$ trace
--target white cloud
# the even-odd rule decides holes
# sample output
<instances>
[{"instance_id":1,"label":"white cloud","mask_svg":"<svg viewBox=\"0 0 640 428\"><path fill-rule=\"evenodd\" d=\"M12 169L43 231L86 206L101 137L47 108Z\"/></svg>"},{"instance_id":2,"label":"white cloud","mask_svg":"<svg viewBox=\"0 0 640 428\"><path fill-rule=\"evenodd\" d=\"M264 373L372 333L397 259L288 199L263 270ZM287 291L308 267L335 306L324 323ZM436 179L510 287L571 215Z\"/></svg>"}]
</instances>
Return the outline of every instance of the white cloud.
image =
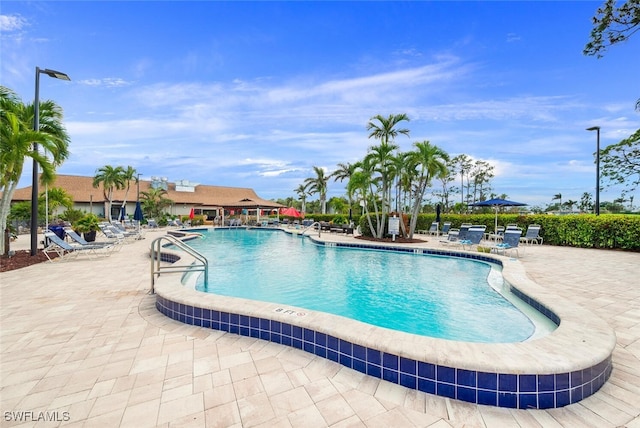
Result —
<instances>
[{"instance_id":1,"label":"white cloud","mask_svg":"<svg viewBox=\"0 0 640 428\"><path fill-rule=\"evenodd\" d=\"M20 15L16 14L17 15L0 15L0 32L15 32L21 30L28 25L28 21Z\"/></svg>"},{"instance_id":2,"label":"white cloud","mask_svg":"<svg viewBox=\"0 0 640 428\"><path fill-rule=\"evenodd\" d=\"M86 79L78 81L79 84L89 86L93 86L116 87L120 87L129 86L133 84L133 82L126 81L125 79L119 78L103 78L99 79L96 78L92 79Z\"/></svg>"}]
</instances>

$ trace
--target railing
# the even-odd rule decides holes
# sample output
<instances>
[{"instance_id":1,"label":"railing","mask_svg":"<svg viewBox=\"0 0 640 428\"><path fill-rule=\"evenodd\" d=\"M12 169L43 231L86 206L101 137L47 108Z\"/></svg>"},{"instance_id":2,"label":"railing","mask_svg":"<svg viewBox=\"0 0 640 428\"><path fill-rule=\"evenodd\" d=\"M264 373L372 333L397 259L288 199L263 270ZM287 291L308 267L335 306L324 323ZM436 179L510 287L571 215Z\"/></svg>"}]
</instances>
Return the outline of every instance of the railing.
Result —
<instances>
[{"instance_id":1,"label":"railing","mask_svg":"<svg viewBox=\"0 0 640 428\"><path fill-rule=\"evenodd\" d=\"M321 234L321 227L320 222L315 222L305 228L301 233L301 235L304 235L308 230L312 228L316 225L318 226L318 235L320 238Z\"/></svg>"},{"instance_id":2,"label":"railing","mask_svg":"<svg viewBox=\"0 0 640 428\"><path fill-rule=\"evenodd\" d=\"M208 285L208 260L200 253L176 237L169 235L165 235L155 239L151 245L151 294L154 294L155 278L164 272L170 273L177 272L204 272L204 285ZM164 240L190 255L195 259L193 263L189 265L175 265L172 261L167 259L163 260L162 245L162 240ZM162 261L170 262L172 264L166 265L162 265Z\"/></svg>"}]
</instances>

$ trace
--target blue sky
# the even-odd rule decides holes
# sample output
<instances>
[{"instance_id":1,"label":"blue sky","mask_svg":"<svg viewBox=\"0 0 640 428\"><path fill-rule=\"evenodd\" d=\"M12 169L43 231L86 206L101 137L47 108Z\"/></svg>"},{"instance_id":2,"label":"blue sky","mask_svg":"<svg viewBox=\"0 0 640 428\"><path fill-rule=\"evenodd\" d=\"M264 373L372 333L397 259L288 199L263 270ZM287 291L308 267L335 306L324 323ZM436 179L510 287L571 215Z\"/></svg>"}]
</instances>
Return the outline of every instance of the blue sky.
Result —
<instances>
[{"instance_id":1,"label":"blue sky","mask_svg":"<svg viewBox=\"0 0 640 428\"><path fill-rule=\"evenodd\" d=\"M26 102L33 102L35 66L67 72L71 83L41 75L40 98L54 100L65 110L65 123L71 137L71 156L58 173L92 176L101 165L132 165L146 179L157 176L206 184L255 188L259 195L268 199L295 196L294 190L319 166L331 173L338 163L359 161L376 141L367 138L366 124L372 116L407 113L410 137L397 137L402 151L411 150L413 142L427 140L454 156L462 153L495 165L494 192L531 205L547 205L558 192L566 199L579 200L583 192L595 192L595 133L584 128L601 126L601 147L620 141L640 127L640 115L633 110L640 93L636 68L640 57L640 35L610 49L601 60L581 54L591 29L591 19L601 2L144 2L37 2L3 1L1 12L1 84L14 90ZM329 183L329 197L344 195L344 183ZM601 192L601 200L612 200L621 194L618 187ZM21 185L30 185L30 171L27 167Z\"/></svg>"}]
</instances>

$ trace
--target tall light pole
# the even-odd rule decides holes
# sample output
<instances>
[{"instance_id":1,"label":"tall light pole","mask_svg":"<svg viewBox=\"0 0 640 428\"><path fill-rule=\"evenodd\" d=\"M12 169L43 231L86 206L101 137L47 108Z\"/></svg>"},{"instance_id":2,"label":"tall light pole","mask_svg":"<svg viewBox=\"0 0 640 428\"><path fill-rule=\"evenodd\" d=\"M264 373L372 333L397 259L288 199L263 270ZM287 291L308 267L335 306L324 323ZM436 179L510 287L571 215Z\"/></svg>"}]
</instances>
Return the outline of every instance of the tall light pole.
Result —
<instances>
[{"instance_id":1,"label":"tall light pole","mask_svg":"<svg viewBox=\"0 0 640 428\"><path fill-rule=\"evenodd\" d=\"M137 177L136 181L137 185L137 199L136 199L139 204L140 194L140 183L139 185L140 175L141 177L142 173L137 173Z\"/></svg>"},{"instance_id":2,"label":"tall light pole","mask_svg":"<svg viewBox=\"0 0 640 428\"><path fill-rule=\"evenodd\" d=\"M37 252L38 210L38 162L34 156L32 176L31 213L31 256L35 256ZM43 73L54 78L70 81L70 77L66 74L58 71L36 67L35 72L35 89L34 112L33 130L39 132L39 88L40 74ZM38 153L38 144L34 141L33 146L34 153Z\"/></svg>"},{"instance_id":3,"label":"tall light pole","mask_svg":"<svg viewBox=\"0 0 640 428\"><path fill-rule=\"evenodd\" d=\"M588 131L596 131L597 133L596 161L596 182L595 205L595 215L599 217L600 211L600 200L599 196L600 188L600 126L595 126L585 129Z\"/></svg>"}]
</instances>

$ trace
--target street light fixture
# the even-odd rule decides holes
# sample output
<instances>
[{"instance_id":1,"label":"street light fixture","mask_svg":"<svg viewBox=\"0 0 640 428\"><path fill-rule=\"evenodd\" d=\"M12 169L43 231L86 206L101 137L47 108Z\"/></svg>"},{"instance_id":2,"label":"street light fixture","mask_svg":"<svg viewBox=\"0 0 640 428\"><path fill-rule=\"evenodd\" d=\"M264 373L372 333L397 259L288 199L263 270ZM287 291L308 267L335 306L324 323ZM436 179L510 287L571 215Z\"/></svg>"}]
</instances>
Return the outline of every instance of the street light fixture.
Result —
<instances>
[{"instance_id":1,"label":"street light fixture","mask_svg":"<svg viewBox=\"0 0 640 428\"><path fill-rule=\"evenodd\" d=\"M586 129L588 131L596 131L597 133L596 163L596 182L595 205L595 215L599 217L600 211L600 199L599 195L600 189L600 126L594 126Z\"/></svg>"},{"instance_id":2,"label":"street light fixture","mask_svg":"<svg viewBox=\"0 0 640 428\"><path fill-rule=\"evenodd\" d=\"M38 217L38 164L35 157L33 162L32 181L31 208L31 226L30 230L31 234L31 256L35 256L37 253L37 239ZM35 89L34 112L33 130L39 132L39 88L40 74L43 73L53 78L70 81L70 77L66 74L61 72L49 69L41 69L36 66L35 73ZM38 153L38 144L34 141L33 146L34 153Z\"/></svg>"}]
</instances>

